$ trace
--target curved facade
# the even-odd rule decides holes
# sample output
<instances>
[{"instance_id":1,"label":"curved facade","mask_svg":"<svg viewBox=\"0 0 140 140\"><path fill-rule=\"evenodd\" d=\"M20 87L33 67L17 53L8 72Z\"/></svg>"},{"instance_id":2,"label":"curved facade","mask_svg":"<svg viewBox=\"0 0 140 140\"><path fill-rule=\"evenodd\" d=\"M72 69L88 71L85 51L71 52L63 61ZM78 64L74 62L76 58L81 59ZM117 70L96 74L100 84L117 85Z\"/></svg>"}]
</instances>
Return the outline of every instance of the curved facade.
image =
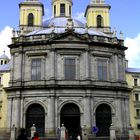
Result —
<instances>
[{"instance_id":1,"label":"curved facade","mask_svg":"<svg viewBox=\"0 0 140 140\"><path fill-rule=\"evenodd\" d=\"M79 133L83 139L99 137L110 137L110 129L113 128L116 134L114 138L119 137L121 133L124 137L128 134L129 120L129 108L128 95L129 91L127 87L125 76L125 50L127 49L124 45L122 40L113 36L111 32L107 34L103 32L96 31L92 28L85 27L83 23L68 17L56 17L44 22L42 28L26 34L24 33L17 37L12 38L13 43L9 46L11 50L11 70L12 68L11 74L10 85L7 89L8 93L8 103L9 107L8 114L9 118L8 123L8 127L10 127L14 124L18 129L24 127L29 131L31 124L27 119L32 119L32 123L36 124L37 131L39 132L42 137L52 137L59 138L59 129L63 122L68 132L70 137L71 135L74 140ZM41 115L45 120L41 122L35 108L40 109ZM92 131L95 126L99 129L96 135Z\"/></svg>"}]
</instances>

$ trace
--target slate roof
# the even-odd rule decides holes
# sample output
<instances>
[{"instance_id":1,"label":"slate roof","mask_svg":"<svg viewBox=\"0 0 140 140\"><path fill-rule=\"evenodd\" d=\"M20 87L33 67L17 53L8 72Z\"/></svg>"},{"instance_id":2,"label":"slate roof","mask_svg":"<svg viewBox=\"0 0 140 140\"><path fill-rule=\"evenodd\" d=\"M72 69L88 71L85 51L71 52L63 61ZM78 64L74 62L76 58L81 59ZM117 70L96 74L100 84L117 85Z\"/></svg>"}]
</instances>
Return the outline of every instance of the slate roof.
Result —
<instances>
[{"instance_id":1,"label":"slate roof","mask_svg":"<svg viewBox=\"0 0 140 140\"><path fill-rule=\"evenodd\" d=\"M49 27L53 25L53 26L58 27L66 27L68 19L67 17L55 17L50 19L49 19L43 22L43 27ZM75 27L79 28L77 27L85 28L85 24L82 23L82 22L75 19L73 19L74 27Z\"/></svg>"},{"instance_id":2,"label":"slate roof","mask_svg":"<svg viewBox=\"0 0 140 140\"><path fill-rule=\"evenodd\" d=\"M37 30L32 32L26 35L29 36L36 35L51 34L52 32L61 34L62 33L68 32L66 31L68 20L68 18L66 17L54 17L56 18L52 18L48 20L44 21L43 25L43 29ZM77 20L73 19L73 26L74 32L80 34L84 34L88 33L90 35L94 35L101 36L110 37L110 36L102 32L98 31L96 31L92 28L86 28L85 24L84 24L81 22Z\"/></svg>"},{"instance_id":3,"label":"slate roof","mask_svg":"<svg viewBox=\"0 0 140 140\"><path fill-rule=\"evenodd\" d=\"M10 71L10 61L9 63L2 65L0 65L0 72L6 71Z\"/></svg>"},{"instance_id":4,"label":"slate roof","mask_svg":"<svg viewBox=\"0 0 140 140\"><path fill-rule=\"evenodd\" d=\"M133 73L140 73L140 68L126 68L126 72Z\"/></svg>"}]
</instances>

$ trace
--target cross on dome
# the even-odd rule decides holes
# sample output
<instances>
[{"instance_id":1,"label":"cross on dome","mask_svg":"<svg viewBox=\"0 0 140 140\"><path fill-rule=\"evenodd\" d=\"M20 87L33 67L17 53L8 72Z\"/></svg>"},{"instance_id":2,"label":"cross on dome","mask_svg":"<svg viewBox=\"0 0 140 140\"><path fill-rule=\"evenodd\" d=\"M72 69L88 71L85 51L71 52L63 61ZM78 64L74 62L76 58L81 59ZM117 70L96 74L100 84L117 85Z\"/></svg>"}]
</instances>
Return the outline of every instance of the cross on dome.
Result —
<instances>
[{"instance_id":1,"label":"cross on dome","mask_svg":"<svg viewBox=\"0 0 140 140\"><path fill-rule=\"evenodd\" d=\"M40 0L25 0L28 2L38 2Z\"/></svg>"},{"instance_id":2,"label":"cross on dome","mask_svg":"<svg viewBox=\"0 0 140 140\"><path fill-rule=\"evenodd\" d=\"M91 0L91 3L94 4L104 4L105 2L105 0Z\"/></svg>"}]
</instances>

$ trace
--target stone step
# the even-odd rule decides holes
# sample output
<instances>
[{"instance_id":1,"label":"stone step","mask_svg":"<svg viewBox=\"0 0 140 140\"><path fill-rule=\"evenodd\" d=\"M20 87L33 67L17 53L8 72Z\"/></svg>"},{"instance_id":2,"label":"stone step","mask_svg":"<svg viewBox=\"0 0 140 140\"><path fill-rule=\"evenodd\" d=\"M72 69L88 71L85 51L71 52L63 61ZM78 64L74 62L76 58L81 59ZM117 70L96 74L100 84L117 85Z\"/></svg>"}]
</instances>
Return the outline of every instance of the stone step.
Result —
<instances>
[{"instance_id":1,"label":"stone step","mask_svg":"<svg viewBox=\"0 0 140 140\"><path fill-rule=\"evenodd\" d=\"M60 140L58 138L52 137L54 138L48 137L40 137L39 136L40 140ZM28 138L29 140L31 139L29 138Z\"/></svg>"},{"instance_id":2,"label":"stone step","mask_svg":"<svg viewBox=\"0 0 140 140\"><path fill-rule=\"evenodd\" d=\"M0 140L10 140L10 136L2 136L4 137L0 136Z\"/></svg>"},{"instance_id":3,"label":"stone step","mask_svg":"<svg viewBox=\"0 0 140 140\"><path fill-rule=\"evenodd\" d=\"M0 140L9 140L10 138L10 133L9 132L0 130Z\"/></svg>"},{"instance_id":4,"label":"stone step","mask_svg":"<svg viewBox=\"0 0 140 140\"><path fill-rule=\"evenodd\" d=\"M110 137L91 137L93 138L88 138L88 140L110 140Z\"/></svg>"},{"instance_id":5,"label":"stone step","mask_svg":"<svg viewBox=\"0 0 140 140\"><path fill-rule=\"evenodd\" d=\"M41 138L40 136L40 140L58 140L58 138L53 138L43 137Z\"/></svg>"}]
</instances>

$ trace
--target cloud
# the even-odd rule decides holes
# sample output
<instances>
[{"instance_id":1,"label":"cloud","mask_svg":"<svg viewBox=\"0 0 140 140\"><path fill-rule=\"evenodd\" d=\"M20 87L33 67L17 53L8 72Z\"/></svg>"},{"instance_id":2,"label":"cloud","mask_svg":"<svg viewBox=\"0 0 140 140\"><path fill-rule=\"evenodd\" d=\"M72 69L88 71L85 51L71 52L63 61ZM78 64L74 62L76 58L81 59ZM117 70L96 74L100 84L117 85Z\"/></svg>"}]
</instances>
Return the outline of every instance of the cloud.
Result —
<instances>
[{"instance_id":1,"label":"cloud","mask_svg":"<svg viewBox=\"0 0 140 140\"><path fill-rule=\"evenodd\" d=\"M0 32L0 55L4 53L3 52L5 49L5 53L9 58L10 56L10 49L6 46L10 44L11 44L12 30L12 28L8 26L7 26L1 31Z\"/></svg>"},{"instance_id":2,"label":"cloud","mask_svg":"<svg viewBox=\"0 0 140 140\"><path fill-rule=\"evenodd\" d=\"M128 37L126 38L124 43L127 48L128 46L128 50L126 52L126 58L128 59L128 63L129 67L133 67L140 68L140 33L134 38L130 38Z\"/></svg>"},{"instance_id":3,"label":"cloud","mask_svg":"<svg viewBox=\"0 0 140 140\"><path fill-rule=\"evenodd\" d=\"M86 20L84 16L84 12L79 12L81 13L76 13L74 16L74 18L84 23L86 23Z\"/></svg>"}]
</instances>

